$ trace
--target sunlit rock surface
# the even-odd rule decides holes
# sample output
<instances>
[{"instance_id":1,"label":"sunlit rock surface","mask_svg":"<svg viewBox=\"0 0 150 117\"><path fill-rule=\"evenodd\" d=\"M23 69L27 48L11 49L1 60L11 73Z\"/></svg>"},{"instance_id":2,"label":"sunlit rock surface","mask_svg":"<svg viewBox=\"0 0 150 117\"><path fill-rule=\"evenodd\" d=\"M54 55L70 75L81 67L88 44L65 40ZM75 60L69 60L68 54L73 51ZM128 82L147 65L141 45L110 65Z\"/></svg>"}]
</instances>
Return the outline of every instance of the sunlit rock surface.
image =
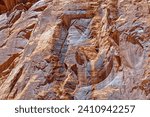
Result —
<instances>
[{"instance_id":1,"label":"sunlit rock surface","mask_svg":"<svg viewBox=\"0 0 150 117\"><path fill-rule=\"evenodd\" d=\"M0 80L0 99L24 99L57 100L61 99L74 100L83 100L116 99L150 99L150 0L0 0Z\"/></svg>"}]
</instances>

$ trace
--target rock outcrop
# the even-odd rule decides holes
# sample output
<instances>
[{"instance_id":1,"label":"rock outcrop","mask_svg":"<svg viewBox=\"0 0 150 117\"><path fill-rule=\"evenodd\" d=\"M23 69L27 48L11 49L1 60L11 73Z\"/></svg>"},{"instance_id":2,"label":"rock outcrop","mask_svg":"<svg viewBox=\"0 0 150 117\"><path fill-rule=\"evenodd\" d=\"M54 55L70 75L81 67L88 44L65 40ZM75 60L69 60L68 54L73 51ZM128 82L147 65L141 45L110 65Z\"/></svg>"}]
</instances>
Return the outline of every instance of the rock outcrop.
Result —
<instances>
[{"instance_id":1,"label":"rock outcrop","mask_svg":"<svg viewBox=\"0 0 150 117\"><path fill-rule=\"evenodd\" d=\"M150 99L150 19L150 2L147 0L1 0L0 3L0 81L0 99L36 99L51 100L64 99L70 100L109 99Z\"/></svg>"}]
</instances>

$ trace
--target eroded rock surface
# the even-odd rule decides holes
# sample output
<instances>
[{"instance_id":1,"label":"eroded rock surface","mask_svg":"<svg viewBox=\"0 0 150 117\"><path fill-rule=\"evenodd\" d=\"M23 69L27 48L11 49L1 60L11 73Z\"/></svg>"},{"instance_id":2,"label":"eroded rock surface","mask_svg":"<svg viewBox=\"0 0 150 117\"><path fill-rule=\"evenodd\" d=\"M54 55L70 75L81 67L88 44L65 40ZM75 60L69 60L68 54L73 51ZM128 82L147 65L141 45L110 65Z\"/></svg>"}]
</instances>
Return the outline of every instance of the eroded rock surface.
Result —
<instances>
[{"instance_id":1,"label":"eroded rock surface","mask_svg":"<svg viewBox=\"0 0 150 117\"><path fill-rule=\"evenodd\" d=\"M85 100L94 99L150 99L150 2L147 0L1 0L0 3L0 81L0 99L40 99L47 100L66 99L70 100L73 99L77 100L81 99Z\"/></svg>"}]
</instances>

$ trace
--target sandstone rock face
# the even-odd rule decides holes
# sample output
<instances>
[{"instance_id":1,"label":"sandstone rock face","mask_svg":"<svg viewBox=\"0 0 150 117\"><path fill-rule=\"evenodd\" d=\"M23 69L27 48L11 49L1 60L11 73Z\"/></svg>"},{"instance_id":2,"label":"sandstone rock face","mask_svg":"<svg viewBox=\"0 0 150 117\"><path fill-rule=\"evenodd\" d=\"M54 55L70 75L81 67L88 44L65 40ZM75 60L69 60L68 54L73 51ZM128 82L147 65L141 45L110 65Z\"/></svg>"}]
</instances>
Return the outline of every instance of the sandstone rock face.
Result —
<instances>
[{"instance_id":1,"label":"sandstone rock face","mask_svg":"<svg viewBox=\"0 0 150 117\"><path fill-rule=\"evenodd\" d=\"M47 100L66 99L70 100L109 99L150 99L150 4L149 0L0 0L0 82L0 99L40 99Z\"/></svg>"},{"instance_id":2,"label":"sandstone rock face","mask_svg":"<svg viewBox=\"0 0 150 117\"><path fill-rule=\"evenodd\" d=\"M14 7L18 7L18 3L20 8L22 7L27 8L31 5L33 5L31 4L35 2L39 0L0 0L0 13L3 13L4 12L13 10ZM27 3L26 5L21 4L24 3L24 4Z\"/></svg>"}]
</instances>

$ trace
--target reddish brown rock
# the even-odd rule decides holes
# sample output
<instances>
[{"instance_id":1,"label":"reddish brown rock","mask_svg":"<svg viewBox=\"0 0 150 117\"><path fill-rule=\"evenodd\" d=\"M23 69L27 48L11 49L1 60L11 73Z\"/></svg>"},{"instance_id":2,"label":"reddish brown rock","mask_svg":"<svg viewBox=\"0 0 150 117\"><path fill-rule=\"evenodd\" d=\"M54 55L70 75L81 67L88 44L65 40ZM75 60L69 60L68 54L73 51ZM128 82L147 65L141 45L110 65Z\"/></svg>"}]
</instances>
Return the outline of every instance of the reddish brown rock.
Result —
<instances>
[{"instance_id":1,"label":"reddish brown rock","mask_svg":"<svg viewBox=\"0 0 150 117\"><path fill-rule=\"evenodd\" d=\"M145 0L74 0L40 0L36 2L36 0L27 0L23 1L19 0L4 0L0 2L0 65L0 99L33 99L54 100L59 99L76 100L81 99L85 100L94 99L150 99L150 41L149 37L150 27L150 20L149 2Z\"/></svg>"},{"instance_id":2,"label":"reddish brown rock","mask_svg":"<svg viewBox=\"0 0 150 117\"><path fill-rule=\"evenodd\" d=\"M39 0L0 0L0 13L2 13L8 11L12 11L12 9L17 8L18 8L18 5L21 9L22 7L23 9L23 4L26 4L24 7L26 6L26 8L30 7L32 3L34 3Z\"/></svg>"}]
</instances>

